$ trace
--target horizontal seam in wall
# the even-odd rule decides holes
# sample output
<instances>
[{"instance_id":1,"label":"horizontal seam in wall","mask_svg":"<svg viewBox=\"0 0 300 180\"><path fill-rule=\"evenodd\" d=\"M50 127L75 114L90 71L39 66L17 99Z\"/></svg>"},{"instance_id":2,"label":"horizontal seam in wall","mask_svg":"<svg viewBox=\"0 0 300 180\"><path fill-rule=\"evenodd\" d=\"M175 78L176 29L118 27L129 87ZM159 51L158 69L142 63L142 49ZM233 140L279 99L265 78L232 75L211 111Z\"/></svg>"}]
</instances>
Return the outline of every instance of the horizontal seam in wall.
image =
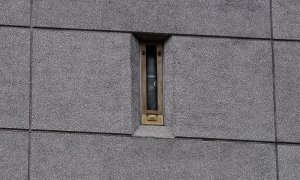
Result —
<instances>
[{"instance_id":1,"label":"horizontal seam in wall","mask_svg":"<svg viewBox=\"0 0 300 180\"><path fill-rule=\"evenodd\" d=\"M152 32L132 31L125 31L109 30L89 29L70 28L50 27L33 27L33 29L48 30L53 30L72 31L91 32L101 32L116 33L120 33L137 34L137 33L141 34L145 33L146 34L156 35L173 36L192 37L214 38L223 39L231 39L250 40L267 41L271 41L272 39L270 38L263 38L249 37L229 36L211 35L191 34L170 33L160 33ZM7 25L1 25L0 23L0 27L22 28L26 28L30 29L30 26ZM273 38L273 42L274 41L279 41L296 42L300 42L300 39L279 39Z\"/></svg>"},{"instance_id":2,"label":"horizontal seam in wall","mask_svg":"<svg viewBox=\"0 0 300 180\"><path fill-rule=\"evenodd\" d=\"M232 139L212 138L191 137L176 136L175 139L194 140L209 142L217 141L218 142L230 142L249 143L265 144L280 145L293 145L300 146L300 142L287 142L277 141L279 142L271 141L266 141L252 140ZM33 133L52 133L71 134L93 135L112 136L126 137L137 138L154 138L152 137L140 137L132 136L131 134L113 133L94 132L80 131L73 131L53 130L35 129L31 129L32 134ZM10 128L0 128L0 131L11 131L28 132L29 130L30 129ZM166 139L164 138L155 138L158 139Z\"/></svg>"},{"instance_id":3,"label":"horizontal seam in wall","mask_svg":"<svg viewBox=\"0 0 300 180\"><path fill-rule=\"evenodd\" d=\"M203 141L211 141L228 142L236 142L251 143L268 144L272 144L276 145L274 144L281 145L300 145L300 141L299 143L297 142L284 142L267 141L251 140L236 139L232 139L216 138L210 138L194 137L189 137L177 136L174 138L183 139L199 139Z\"/></svg>"},{"instance_id":4,"label":"horizontal seam in wall","mask_svg":"<svg viewBox=\"0 0 300 180\"><path fill-rule=\"evenodd\" d=\"M22 128L0 128L0 131L17 131L28 132L29 130L30 129Z\"/></svg>"},{"instance_id":5,"label":"horizontal seam in wall","mask_svg":"<svg viewBox=\"0 0 300 180\"><path fill-rule=\"evenodd\" d=\"M30 29L30 26L26 26L16 25L10 25L0 24L0 27L5 28L5 27L10 28L25 28Z\"/></svg>"},{"instance_id":6,"label":"horizontal seam in wall","mask_svg":"<svg viewBox=\"0 0 300 180\"><path fill-rule=\"evenodd\" d=\"M132 135L131 134L121 133L115 133L101 132L85 131L71 131L59 130L55 130L39 129L31 129L32 132L49 133L54 133L71 134L78 134L95 135L104 135L113 136L117 136L132 137Z\"/></svg>"}]
</instances>

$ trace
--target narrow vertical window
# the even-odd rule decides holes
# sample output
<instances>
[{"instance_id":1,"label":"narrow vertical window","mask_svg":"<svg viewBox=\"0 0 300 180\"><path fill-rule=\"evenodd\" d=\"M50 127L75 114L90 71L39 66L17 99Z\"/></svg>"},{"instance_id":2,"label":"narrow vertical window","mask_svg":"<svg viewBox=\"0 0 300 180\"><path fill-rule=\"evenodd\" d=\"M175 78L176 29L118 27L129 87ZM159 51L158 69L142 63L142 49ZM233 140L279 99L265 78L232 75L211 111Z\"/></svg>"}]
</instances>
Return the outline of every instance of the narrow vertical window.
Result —
<instances>
[{"instance_id":1,"label":"narrow vertical window","mask_svg":"<svg viewBox=\"0 0 300 180\"><path fill-rule=\"evenodd\" d=\"M162 105L163 107L162 92L162 44L156 43L142 43L141 46L141 87L142 95L141 99L142 103L142 124L157 125L163 125L163 112Z\"/></svg>"}]
</instances>

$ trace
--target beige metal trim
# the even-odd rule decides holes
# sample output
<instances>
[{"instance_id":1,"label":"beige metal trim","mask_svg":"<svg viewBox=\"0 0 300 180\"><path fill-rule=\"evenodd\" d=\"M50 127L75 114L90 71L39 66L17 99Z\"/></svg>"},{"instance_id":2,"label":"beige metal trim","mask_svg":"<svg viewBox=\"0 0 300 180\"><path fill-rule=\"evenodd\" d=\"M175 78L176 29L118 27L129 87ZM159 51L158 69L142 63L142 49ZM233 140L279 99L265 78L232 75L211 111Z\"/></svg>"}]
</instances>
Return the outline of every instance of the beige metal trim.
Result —
<instances>
[{"instance_id":1,"label":"beige metal trim","mask_svg":"<svg viewBox=\"0 0 300 180\"><path fill-rule=\"evenodd\" d=\"M150 115L142 114L142 124L147 125L163 125L163 115Z\"/></svg>"},{"instance_id":2,"label":"beige metal trim","mask_svg":"<svg viewBox=\"0 0 300 180\"><path fill-rule=\"evenodd\" d=\"M162 67L163 61L162 63L163 57L163 45L160 43L156 43L150 42L152 43L141 43L141 93L142 95L141 100L142 104L141 102L142 108L141 106L142 120L142 124L153 125L163 125L163 71ZM158 110L147 110L147 92L146 86L147 88L146 69L146 45L149 45L147 44L156 45L157 47L157 96Z\"/></svg>"}]
</instances>

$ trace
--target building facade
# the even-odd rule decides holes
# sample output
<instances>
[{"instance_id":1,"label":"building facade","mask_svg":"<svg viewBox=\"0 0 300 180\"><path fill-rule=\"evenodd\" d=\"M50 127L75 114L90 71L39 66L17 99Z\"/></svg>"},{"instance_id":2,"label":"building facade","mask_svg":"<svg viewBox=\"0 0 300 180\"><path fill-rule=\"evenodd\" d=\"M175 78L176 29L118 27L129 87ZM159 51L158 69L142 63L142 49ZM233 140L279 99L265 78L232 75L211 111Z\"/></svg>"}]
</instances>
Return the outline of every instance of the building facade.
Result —
<instances>
[{"instance_id":1,"label":"building facade","mask_svg":"<svg viewBox=\"0 0 300 180\"><path fill-rule=\"evenodd\" d=\"M0 0L0 179L30 179L34 180L51 179L92 179L205 179L300 180L300 1L294 0L93 0ZM146 120L151 121L159 116L163 119L163 125L145 125L142 120L145 97L142 88L144 68L141 64L143 58L142 43L160 43L162 51L157 54L161 59L160 89L158 114L146 116Z\"/></svg>"}]
</instances>

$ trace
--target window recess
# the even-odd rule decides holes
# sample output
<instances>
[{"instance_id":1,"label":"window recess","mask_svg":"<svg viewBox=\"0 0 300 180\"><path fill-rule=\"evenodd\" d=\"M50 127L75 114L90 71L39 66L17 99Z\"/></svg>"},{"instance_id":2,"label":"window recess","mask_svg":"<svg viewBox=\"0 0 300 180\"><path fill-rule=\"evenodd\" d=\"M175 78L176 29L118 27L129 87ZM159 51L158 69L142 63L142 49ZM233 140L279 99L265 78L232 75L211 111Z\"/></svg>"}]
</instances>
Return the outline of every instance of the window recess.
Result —
<instances>
[{"instance_id":1,"label":"window recess","mask_svg":"<svg viewBox=\"0 0 300 180\"><path fill-rule=\"evenodd\" d=\"M141 102L142 124L149 125L163 125L163 82L162 75L163 77L162 64L162 55L163 45L160 43L141 43L141 93L142 97L141 98Z\"/></svg>"}]
</instances>

